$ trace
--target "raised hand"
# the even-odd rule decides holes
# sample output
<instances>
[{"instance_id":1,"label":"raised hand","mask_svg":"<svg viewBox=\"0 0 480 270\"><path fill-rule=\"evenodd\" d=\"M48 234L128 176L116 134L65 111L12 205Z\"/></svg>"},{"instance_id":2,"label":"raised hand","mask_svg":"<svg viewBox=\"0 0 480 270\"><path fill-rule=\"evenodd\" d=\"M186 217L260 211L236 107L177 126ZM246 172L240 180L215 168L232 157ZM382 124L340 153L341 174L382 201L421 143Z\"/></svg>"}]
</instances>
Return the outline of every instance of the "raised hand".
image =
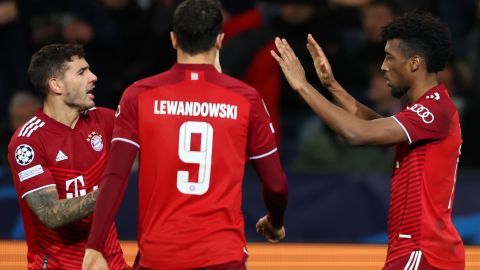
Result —
<instances>
[{"instance_id":1,"label":"raised hand","mask_svg":"<svg viewBox=\"0 0 480 270\"><path fill-rule=\"evenodd\" d=\"M322 49L310 33L307 38L307 48L313 60L316 72L323 86L327 88L331 87L335 83L337 83L334 77L331 66L329 62Z\"/></svg>"},{"instance_id":2,"label":"raised hand","mask_svg":"<svg viewBox=\"0 0 480 270\"><path fill-rule=\"evenodd\" d=\"M286 78L290 85L294 90L299 91L303 87L308 84L305 73L304 69L299 60L296 56L294 52L288 43L285 39L281 39L277 37L275 40L275 44L280 56L275 51L271 50L271 54L273 57L279 64Z\"/></svg>"},{"instance_id":3,"label":"raised hand","mask_svg":"<svg viewBox=\"0 0 480 270\"><path fill-rule=\"evenodd\" d=\"M263 235L266 239L268 241L272 243L276 243L283 239L285 236L285 231L284 226L278 229L273 227L268 220L268 216L266 214L264 217L260 218L256 225L256 229L259 234Z\"/></svg>"}]
</instances>

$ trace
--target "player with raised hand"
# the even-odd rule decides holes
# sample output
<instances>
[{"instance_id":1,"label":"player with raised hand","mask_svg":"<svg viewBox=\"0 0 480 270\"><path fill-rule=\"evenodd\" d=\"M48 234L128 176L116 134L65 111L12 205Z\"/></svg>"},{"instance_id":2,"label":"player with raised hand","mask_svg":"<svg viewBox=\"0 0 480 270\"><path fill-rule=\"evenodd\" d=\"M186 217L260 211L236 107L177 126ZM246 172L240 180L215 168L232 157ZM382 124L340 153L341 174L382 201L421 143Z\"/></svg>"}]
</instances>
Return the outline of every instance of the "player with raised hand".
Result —
<instances>
[{"instance_id":1,"label":"player with raised hand","mask_svg":"<svg viewBox=\"0 0 480 270\"><path fill-rule=\"evenodd\" d=\"M336 105L329 101L307 82L302 65L285 39L276 38L275 43L279 53L272 51L272 55L280 65L284 74L292 88L299 93L325 124L354 145L375 144L396 144L397 149L392 179L388 220L388 251L384 269L465 269L464 249L462 241L451 220L457 169L462 141L458 113L445 86L438 81L437 73L445 67L452 50L451 38L447 25L428 14L411 13L395 19L382 29L382 34L385 41L385 57L381 69L393 96L398 97L406 96L407 104L403 110L391 117L382 117L367 107L356 101L335 79L330 65L321 48L311 35L307 37L307 48L312 56L318 76L322 83L335 97Z\"/></svg>"}]
</instances>

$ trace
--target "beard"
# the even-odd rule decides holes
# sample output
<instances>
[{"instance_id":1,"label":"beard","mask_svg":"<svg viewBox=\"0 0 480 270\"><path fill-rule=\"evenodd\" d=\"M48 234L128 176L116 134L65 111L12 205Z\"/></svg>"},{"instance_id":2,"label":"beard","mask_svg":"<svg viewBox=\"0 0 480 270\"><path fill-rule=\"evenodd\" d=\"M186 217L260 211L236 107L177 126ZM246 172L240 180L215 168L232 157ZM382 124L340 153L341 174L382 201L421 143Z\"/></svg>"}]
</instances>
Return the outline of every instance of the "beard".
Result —
<instances>
[{"instance_id":1,"label":"beard","mask_svg":"<svg viewBox=\"0 0 480 270\"><path fill-rule=\"evenodd\" d=\"M408 89L407 87L399 86L395 87L392 87L391 90L391 95L394 97L399 99L399 98L403 97L406 93Z\"/></svg>"}]
</instances>

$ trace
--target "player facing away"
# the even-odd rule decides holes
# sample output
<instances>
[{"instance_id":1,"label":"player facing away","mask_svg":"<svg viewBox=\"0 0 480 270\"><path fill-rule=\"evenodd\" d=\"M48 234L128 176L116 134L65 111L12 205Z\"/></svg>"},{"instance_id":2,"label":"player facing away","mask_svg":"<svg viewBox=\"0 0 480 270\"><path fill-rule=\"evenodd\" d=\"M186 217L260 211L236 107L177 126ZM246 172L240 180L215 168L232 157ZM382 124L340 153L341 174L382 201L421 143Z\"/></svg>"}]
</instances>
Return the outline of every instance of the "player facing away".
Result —
<instances>
[{"instance_id":1,"label":"player facing away","mask_svg":"<svg viewBox=\"0 0 480 270\"><path fill-rule=\"evenodd\" d=\"M124 92L117 111L110 155L102 184L109 187L100 191L84 262L84 269L106 269L100 252L103 248L106 235L105 227L113 221L123 197L127 182L123 180L128 173L138 151L140 152L139 178L139 206L138 235L139 259L134 267L146 269L246 269L247 252L244 231L244 222L241 206L244 168L247 157L251 160L261 179L264 199L268 214L257 222L257 230L273 243L284 237L283 219L287 201L287 180L280 163L273 129L265 106L256 90L237 80L218 72L214 66L216 55L221 46L223 36L220 32L222 23L220 3L215 0L186 0L175 9L173 20L172 44L177 51L177 63L167 72L137 81Z\"/></svg>"},{"instance_id":2,"label":"player facing away","mask_svg":"<svg viewBox=\"0 0 480 270\"><path fill-rule=\"evenodd\" d=\"M102 108L95 108L93 91L97 78L91 71L85 59L82 46L73 44L53 44L42 48L32 56L28 72L35 88L39 90L43 98L43 109L39 109L31 119L15 132L11 139L8 149L8 158L22 214L28 248L28 269L81 269L82 261L93 216L91 215L99 192L98 187L100 177L105 167L113 129L114 111ZM112 223L106 230L107 238L103 251L111 269L128 269L117 236L115 227Z\"/></svg>"},{"instance_id":3,"label":"player facing away","mask_svg":"<svg viewBox=\"0 0 480 270\"><path fill-rule=\"evenodd\" d=\"M299 93L325 124L342 136L350 143L355 145L382 144L396 144L396 154L391 185L390 204L388 219L388 252L384 269L464 269L464 249L462 241L451 220L458 160L462 141L458 113L444 85L439 83L436 73L443 69L451 53L451 42L449 30L445 24L428 14L410 13L396 19L381 30L386 43L385 48L386 55L381 68L392 95L398 97L406 95L408 103L404 109L392 117L383 118L354 99L335 79L330 65L321 48L310 34L307 38L307 47L313 59L320 81L336 98L337 106L331 103L307 82L303 68L286 40L277 38L275 42L279 53L271 52L272 56L277 60L292 88Z\"/></svg>"}]
</instances>

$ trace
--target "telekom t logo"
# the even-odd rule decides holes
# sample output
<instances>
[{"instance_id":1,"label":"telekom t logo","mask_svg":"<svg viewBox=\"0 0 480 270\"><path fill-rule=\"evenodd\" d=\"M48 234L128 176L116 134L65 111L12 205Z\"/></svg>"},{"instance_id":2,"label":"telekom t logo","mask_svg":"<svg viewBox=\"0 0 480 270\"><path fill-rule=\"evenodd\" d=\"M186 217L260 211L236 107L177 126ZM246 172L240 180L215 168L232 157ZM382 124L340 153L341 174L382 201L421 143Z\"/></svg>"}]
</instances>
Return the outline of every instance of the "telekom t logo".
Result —
<instances>
[{"instance_id":1,"label":"telekom t logo","mask_svg":"<svg viewBox=\"0 0 480 270\"><path fill-rule=\"evenodd\" d=\"M83 188L85 185L84 181L83 176L79 176L75 178L70 180L66 180L66 198L69 199L76 197L83 196L87 195L86 194L86 190ZM95 190L99 187L97 185L93 187L93 190ZM74 192L69 192L72 188Z\"/></svg>"}]
</instances>

